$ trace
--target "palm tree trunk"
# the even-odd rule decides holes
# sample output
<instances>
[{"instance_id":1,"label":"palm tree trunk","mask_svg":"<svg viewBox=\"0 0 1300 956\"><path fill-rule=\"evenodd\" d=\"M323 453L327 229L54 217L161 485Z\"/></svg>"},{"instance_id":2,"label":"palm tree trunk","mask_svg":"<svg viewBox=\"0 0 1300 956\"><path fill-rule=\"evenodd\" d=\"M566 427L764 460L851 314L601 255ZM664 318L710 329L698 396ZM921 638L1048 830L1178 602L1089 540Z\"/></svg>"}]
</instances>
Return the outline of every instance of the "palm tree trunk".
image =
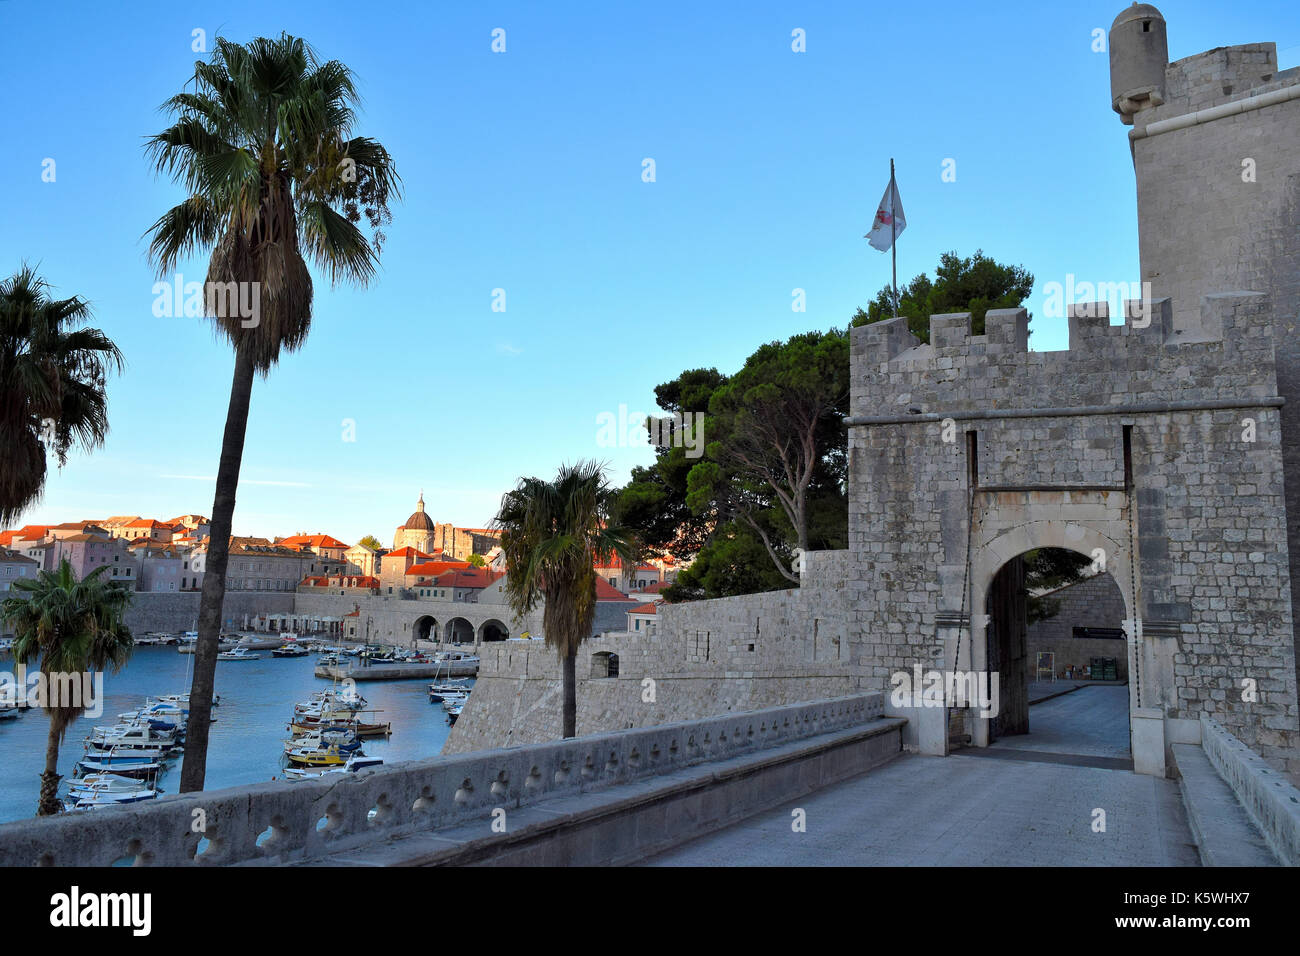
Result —
<instances>
[{"instance_id":1,"label":"palm tree trunk","mask_svg":"<svg viewBox=\"0 0 1300 956\"><path fill-rule=\"evenodd\" d=\"M58 814L62 809L57 794L59 782L61 778L57 771L60 737L53 714L51 714L47 742L45 765L42 775L38 808L38 816Z\"/></svg>"},{"instance_id":2,"label":"palm tree trunk","mask_svg":"<svg viewBox=\"0 0 1300 956\"><path fill-rule=\"evenodd\" d=\"M225 590L230 537L249 412L254 366L251 349L241 346L236 352L234 373L216 485L200 603L197 640L180 788L180 793L202 790L204 786L211 710Z\"/></svg>"},{"instance_id":3,"label":"palm tree trunk","mask_svg":"<svg viewBox=\"0 0 1300 956\"><path fill-rule=\"evenodd\" d=\"M576 736L576 663L577 651L575 647L568 649L563 658L563 738L571 738Z\"/></svg>"}]
</instances>

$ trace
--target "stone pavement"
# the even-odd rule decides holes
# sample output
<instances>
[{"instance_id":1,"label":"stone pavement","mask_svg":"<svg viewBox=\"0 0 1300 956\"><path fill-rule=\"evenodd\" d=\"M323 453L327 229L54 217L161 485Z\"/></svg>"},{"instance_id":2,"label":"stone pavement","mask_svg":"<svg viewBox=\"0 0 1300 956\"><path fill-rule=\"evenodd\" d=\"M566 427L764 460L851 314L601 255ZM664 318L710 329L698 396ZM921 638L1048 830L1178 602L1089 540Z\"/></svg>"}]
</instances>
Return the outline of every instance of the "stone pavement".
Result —
<instances>
[{"instance_id":1,"label":"stone pavement","mask_svg":"<svg viewBox=\"0 0 1300 956\"><path fill-rule=\"evenodd\" d=\"M941 865L1194 866L1200 864L1177 783L1104 766L1079 766L1076 760L1121 761L1127 757L1127 687L1089 687L1030 708L1031 734L1000 740L977 757L971 748L945 758L906 754L883 767L654 858L649 865L925 866ZM806 812L806 832L793 832L794 809ZM1105 810L1105 832L1093 832L1094 810Z\"/></svg>"}]
</instances>

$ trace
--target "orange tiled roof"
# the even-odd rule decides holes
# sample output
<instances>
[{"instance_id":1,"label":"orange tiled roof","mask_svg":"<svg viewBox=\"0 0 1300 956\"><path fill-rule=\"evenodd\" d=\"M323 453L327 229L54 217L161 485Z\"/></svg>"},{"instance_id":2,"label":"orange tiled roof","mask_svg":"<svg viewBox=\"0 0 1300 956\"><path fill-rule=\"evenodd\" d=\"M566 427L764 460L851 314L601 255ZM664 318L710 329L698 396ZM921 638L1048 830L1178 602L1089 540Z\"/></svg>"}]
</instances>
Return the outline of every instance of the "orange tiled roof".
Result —
<instances>
[{"instance_id":1,"label":"orange tiled roof","mask_svg":"<svg viewBox=\"0 0 1300 956\"><path fill-rule=\"evenodd\" d=\"M322 534L318 535L298 535L282 539L279 543L286 546L300 547L305 545L314 548L337 549L348 549L348 545L329 535Z\"/></svg>"},{"instance_id":2,"label":"orange tiled roof","mask_svg":"<svg viewBox=\"0 0 1300 956\"><path fill-rule=\"evenodd\" d=\"M484 568L469 567L447 571L435 578L437 585L444 587L467 588L476 589L486 587L504 576L504 572L492 571Z\"/></svg>"},{"instance_id":3,"label":"orange tiled roof","mask_svg":"<svg viewBox=\"0 0 1300 956\"><path fill-rule=\"evenodd\" d=\"M450 560L431 560L412 565L405 573L409 575L436 577L450 570L470 567L469 562Z\"/></svg>"},{"instance_id":4,"label":"orange tiled roof","mask_svg":"<svg viewBox=\"0 0 1300 956\"><path fill-rule=\"evenodd\" d=\"M393 557L414 557L428 560L432 560L433 556L425 553L417 549L408 546L386 554L384 558Z\"/></svg>"},{"instance_id":5,"label":"orange tiled roof","mask_svg":"<svg viewBox=\"0 0 1300 956\"><path fill-rule=\"evenodd\" d=\"M632 603L632 599L611 585L602 578L597 577L596 582L596 598L598 602L607 601L615 601Z\"/></svg>"},{"instance_id":6,"label":"orange tiled roof","mask_svg":"<svg viewBox=\"0 0 1300 956\"><path fill-rule=\"evenodd\" d=\"M629 614L657 614L657 601L639 605L628 610Z\"/></svg>"}]
</instances>

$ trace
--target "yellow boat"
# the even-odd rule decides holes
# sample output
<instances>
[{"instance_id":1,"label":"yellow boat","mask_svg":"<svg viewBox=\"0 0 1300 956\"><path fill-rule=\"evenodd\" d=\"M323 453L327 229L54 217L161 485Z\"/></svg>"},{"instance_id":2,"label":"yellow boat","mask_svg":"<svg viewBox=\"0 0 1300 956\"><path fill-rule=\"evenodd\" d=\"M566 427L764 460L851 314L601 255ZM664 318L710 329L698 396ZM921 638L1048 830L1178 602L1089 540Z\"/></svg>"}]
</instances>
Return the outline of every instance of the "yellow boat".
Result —
<instances>
[{"instance_id":1,"label":"yellow boat","mask_svg":"<svg viewBox=\"0 0 1300 956\"><path fill-rule=\"evenodd\" d=\"M341 753L336 744L324 749L314 748L298 748L288 751L287 756L289 762L295 766L316 767L328 767L341 766L346 763L349 754Z\"/></svg>"}]
</instances>

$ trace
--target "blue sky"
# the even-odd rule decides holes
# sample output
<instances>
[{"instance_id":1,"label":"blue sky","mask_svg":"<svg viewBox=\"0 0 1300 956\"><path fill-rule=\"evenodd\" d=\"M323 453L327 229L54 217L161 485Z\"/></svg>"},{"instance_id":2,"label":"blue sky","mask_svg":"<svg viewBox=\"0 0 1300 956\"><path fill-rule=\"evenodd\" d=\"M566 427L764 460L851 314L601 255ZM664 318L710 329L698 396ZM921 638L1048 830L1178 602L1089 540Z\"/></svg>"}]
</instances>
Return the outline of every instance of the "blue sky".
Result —
<instances>
[{"instance_id":1,"label":"blue sky","mask_svg":"<svg viewBox=\"0 0 1300 956\"><path fill-rule=\"evenodd\" d=\"M388 542L422 490L433 518L477 527L490 521L501 494L522 474L552 475L559 462L594 456L609 462L614 482L653 458L649 447L601 448L598 415L653 411L653 387L692 366L734 371L760 343L843 324L889 280L890 259L864 242L893 157L909 226L899 243L899 283L933 267L942 251L985 252L1034 272L1034 347L1065 348L1064 322L1040 316L1047 282L1138 280L1134 177L1123 127L1109 105L1108 55L1091 51L1093 29L1108 28L1121 3L902 3L390 4L262 2L104 4L0 0L0 108L12 137L1 154L0 271L31 261L62 295L82 294L129 364L110 384L111 434L105 447L54 472L26 522L209 511L234 359L202 319L153 317L153 275L142 234L183 193L147 168L143 138L167 125L157 106L192 77L194 29L240 41L288 30L356 71L364 103L357 130L388 145L405 183L376 283L364 290L318 282L311 338L255 387L235 527L237 534L330 533L350 542L369 532ZM1300 9L1287 0L1239 4L1165 0L1172 60L1225 44L1276 41L1284 68L1300 64ZM205 256L182 265L187 282L203 280ZM506 53L491 52L493 29L506 30ZM793 29L806 31L806 53L791 52ZM806 290L806 313L791 311L793 289ZM506 312L492 311L493 289L505 289ZM656 182L642 182L643 159L654 159ZM944 160L955 160L956 182L941 181ZM44 159L55 159L55 182L42 182Z\"/></svg>"}]
</instances>

